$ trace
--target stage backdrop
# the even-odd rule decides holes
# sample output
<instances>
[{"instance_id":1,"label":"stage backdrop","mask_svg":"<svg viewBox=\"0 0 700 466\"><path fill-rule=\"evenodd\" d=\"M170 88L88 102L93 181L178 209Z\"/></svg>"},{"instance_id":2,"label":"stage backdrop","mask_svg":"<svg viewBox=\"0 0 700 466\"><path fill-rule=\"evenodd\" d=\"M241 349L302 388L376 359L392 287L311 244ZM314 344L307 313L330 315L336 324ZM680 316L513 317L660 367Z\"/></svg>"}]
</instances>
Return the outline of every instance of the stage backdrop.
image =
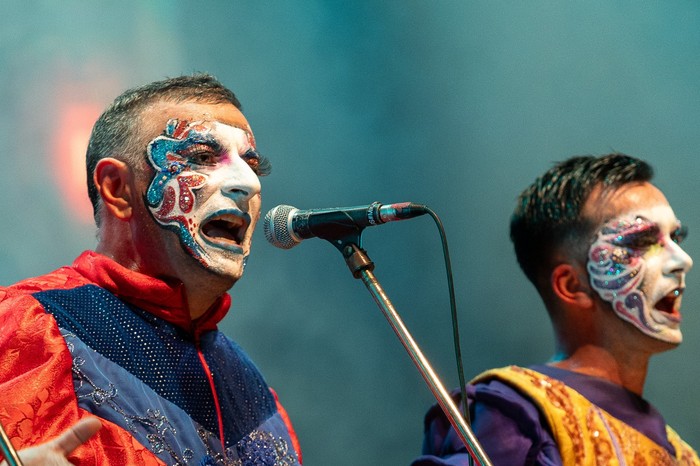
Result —
<instances>
[{"instance_id":1,"label":"stage backdrop","mask_svg":"<svg viewBox=\"0 0 700 466\"><path fill-rule=\"evenodd\" d=\"M494 366L543 362L552 355L552 339L543 307L516 264L508 236L508 220L519 192L555 161L574 155L620 151L647 159L657 168L656 180L690 231L685 250L700 259L700 130L700 6L694 2L417 1L289 2L216 1L0 1L0 158L2 165L0 252L0 285L57 268L96 243L86 200L82 159L89 127L104 106L123 89L161 78L198 71L211 72L238 93L263 153L273 161L273 174L263 181L263 213L279 204L310 208L410 201L427 204L440 215L447 232L456 286L465 367L468 377ZM246 348L278 392L296 425L308 466L406 465L421 451L423 413L434 402L431 394L363 285L352 277L339 252L329 243L313 238L288 251L272 248L258 229L245 278L232 289L233 307L221 328ZM376 275L445 384L456 386L445 270L437 229L428 216L365 230L362 244L376 264ZM700 448L698 389L700 375L700 273L690 273L683 309L685 342L678 350L654 357L645 394L690 443Z\"/></svg>"}]
</instances>

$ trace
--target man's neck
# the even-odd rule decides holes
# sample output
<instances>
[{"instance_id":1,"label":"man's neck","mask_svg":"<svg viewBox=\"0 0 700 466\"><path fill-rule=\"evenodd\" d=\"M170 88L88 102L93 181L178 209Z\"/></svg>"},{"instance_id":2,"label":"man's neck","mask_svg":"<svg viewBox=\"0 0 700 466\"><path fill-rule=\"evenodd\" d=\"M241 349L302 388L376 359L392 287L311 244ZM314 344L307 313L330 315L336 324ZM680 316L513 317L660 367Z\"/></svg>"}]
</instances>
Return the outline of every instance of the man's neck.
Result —
<instances>
[{"instance_id":1,"label":"man's neck","mask_svg":"<svg viewBox=\"0 0 700 466\"><path fill-rule=\"evenodd\" d=\"M608 349L593 345L586 345L578 348L564 359L551 362L550 365L575 372L604 379L621 386L632 392L642 396L650 356L642 354L615 354Z\"/></svg>"},{"instance_id":2,"label":"man's neck","mask_svg":"<svg viewBox=\"0 0 700 466\"><path fill-rule=\"evenodd\" d=\"M233 286L231 279L221 277L213 276L206 280L187 279L183 282L185 289L188 309L192 320L199 318L209 310L213 304Z\"/></svg>"},{"instance_id":3,"label":"man's neck","mask_svg":"<svg viewBox=\"0 0 700 466\"><path fill-rule=\"evenodd\" d=\"M181 274L185 277L178 278L183 284L185 291L185 297L188 311L192 320L199 318L209 310L213 304L231 288L236 281L232 278L218 276L212 273L203 273L199 269L195 273ZM105 242L99 242L95 250L99 253L105 255L125 267L144 274L163 279L172 279L171 275L162 271L148 269L142 260L136 260L142 257L130 251L107 246Z\"/></svg>"}]
</instances>

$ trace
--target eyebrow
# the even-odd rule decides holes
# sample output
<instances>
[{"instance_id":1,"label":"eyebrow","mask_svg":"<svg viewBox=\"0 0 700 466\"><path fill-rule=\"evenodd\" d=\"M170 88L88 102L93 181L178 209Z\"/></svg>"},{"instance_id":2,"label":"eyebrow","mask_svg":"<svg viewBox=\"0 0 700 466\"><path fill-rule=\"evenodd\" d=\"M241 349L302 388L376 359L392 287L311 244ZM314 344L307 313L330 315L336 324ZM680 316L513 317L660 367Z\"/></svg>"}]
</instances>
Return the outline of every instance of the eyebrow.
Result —
<instances>
[{"instance_id":1,"label":"eyebrow","mask_svg":"<svg viewBox=\"0 0 700 466\"><path fill-rule=\"evenodd\" d=\"M180 144L178 144L178 150L185 150L194 145L199 144L209 146L213 151L222 152L223 146L219 139L209 131L205 132L195 131L190 130L186 138L180 140Z\"/></svg>"},{"instance_id":2,"label":"eyebrow","mask_svg":"<svg viewBox=\"0 0 700 466\"><path fill-rule=\"evenodd\" d=\"M236 154L240 157L246 160L251 159L255 159L258 161L256 171L256 176L266 176L270 174L272 170L272 164L268 158L258 152L255 144L255 139L251 131L245 128L235 125L230 125L226 123L216 121L216 123L226 125L244 132L247 137L247 141L249 145L248 149L241 154ZM224 146L218 137L210 131L203 134L196 132L194 136L189 136L182 142L189 141L188 148L195 144L201 144L206 145L219 154L224 153ZM188 149L186 147L180 150Z\"/></svg>"}]
</instances>

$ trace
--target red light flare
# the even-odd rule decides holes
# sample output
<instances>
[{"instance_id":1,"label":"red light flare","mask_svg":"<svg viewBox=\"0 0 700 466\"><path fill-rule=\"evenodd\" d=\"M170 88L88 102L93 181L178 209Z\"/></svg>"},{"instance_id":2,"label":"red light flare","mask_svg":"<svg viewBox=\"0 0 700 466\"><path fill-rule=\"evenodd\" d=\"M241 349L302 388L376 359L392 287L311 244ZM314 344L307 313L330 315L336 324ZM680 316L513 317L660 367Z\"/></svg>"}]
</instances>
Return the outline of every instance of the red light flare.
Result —
<instances>
[{"instance_id":1,"label":"red light flare","mask_svg":"<svg viewBox=\"0 0 700 466\"><path fill-rule=\"evenodd\" d=\"M92 127L102 111L102 106L95 103L65 103L60 104L58 121L53 138L53 150L49 150L53 176L66 209L75 220L85 224L93 224L92 207L87 194L86 181L85 155Z\"/></svg>"}]
</instances>

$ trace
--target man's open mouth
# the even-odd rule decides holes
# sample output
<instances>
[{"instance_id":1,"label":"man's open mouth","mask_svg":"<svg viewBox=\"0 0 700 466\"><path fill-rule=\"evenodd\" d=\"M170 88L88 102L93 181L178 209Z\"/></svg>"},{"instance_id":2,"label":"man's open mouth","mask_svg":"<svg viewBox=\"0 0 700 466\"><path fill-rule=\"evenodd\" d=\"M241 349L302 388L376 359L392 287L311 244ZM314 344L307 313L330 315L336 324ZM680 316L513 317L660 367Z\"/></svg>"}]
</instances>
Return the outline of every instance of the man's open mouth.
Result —
<instances>
[{"instance_id":1,"label":"man's open mouth","mask_svg":"<svg viewBox=\"0 0 700 466\"><path fill-rule=\"evenodd\" d=\"M212 217L206 220L200 229L201 233L209 241L213 243L222 243L228 245L234 244L241 245L248 227L250 223L246 216L239 216L232 214L220 214Z\"/></svg>"},{"instance_id":2,"label":"man's open mouth","mask_svg":"<svg viewBox=\"0 0 700 466\"><path fill-rule=\"evenodd\" d=\"M683 292L682 288L675 289L657 302L654 307L655 309L675 317L680 317L680 298Z\"/></svg>"}]
</instances>

